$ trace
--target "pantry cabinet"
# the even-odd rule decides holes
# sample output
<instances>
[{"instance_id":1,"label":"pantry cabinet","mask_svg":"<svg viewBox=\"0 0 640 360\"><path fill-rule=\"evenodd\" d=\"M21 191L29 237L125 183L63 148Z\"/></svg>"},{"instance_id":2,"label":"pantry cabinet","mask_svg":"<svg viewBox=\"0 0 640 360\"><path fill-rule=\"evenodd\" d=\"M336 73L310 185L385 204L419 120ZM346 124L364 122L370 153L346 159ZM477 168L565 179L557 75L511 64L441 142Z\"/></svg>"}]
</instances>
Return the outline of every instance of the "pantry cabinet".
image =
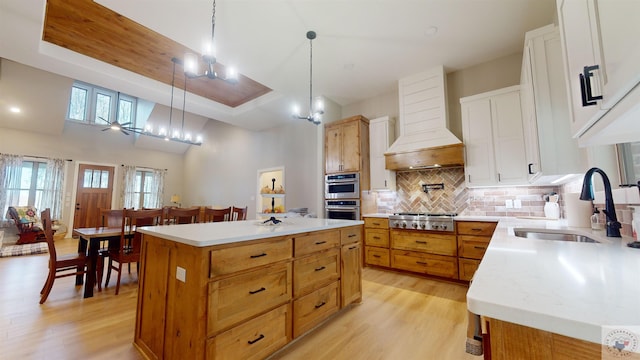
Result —
<instances>
[{"instance_id":1,"label":"pantry cabinet","mask_svg":"<svg viewBox=\"0 0 640 360\"><path fill-rule=\"evenodd\" d=\"M640 11L640 2L633 0L610 1L604 0L558 0L557 5L558 15L563 49L566 83L570 98L572 114L571 122L573 135L579 138L581 146L633 141L640 137L640 131L634 125L640 99L640 90L637 86L640 81L640 24L637 20L637 15ZM581 82L580 77L582 73L586 80ZM589 89L594 98L588 98Z\"/></svg>"},{"instance_id":2,"label":"pantry cabinet","mask_svg":"<svg viewBox=\"0 0 640 360\"><path fill-rule=\"evenodd\" d=\"M549 25L526 33L521 76L521 97L526 159L528 180L537 184L545 184L567 174L583 173L581 154L577 140L572 138L570 122L569 107L564 79L559 29L554 25Z\"/></svg>"},{"instance_id":3,"label":"pantry cabinet","mask_svg":"<svg viewBox=\"0 0 640 360\"><path fill-rule=\"evenodd\" d=\"M465 179L468 187L495 185L515 185L527 183L527 173L519 86L514 86L460 99L462 115L462 122L465 151Z\"/></svg>"},{"instance_id":4,"label":"pantry cabinet","mask_svg":"<svg viewBox=\"0 0 640 360\"><path fill-rule=\"evenodd\" d=\"M368 119L360 115L325 124L325 173L328 174L349 172L366 172L366 180L368 183L369 175L369 123ZM361 179L365 178L363 173Z\"/></svg>"}]
</instances>

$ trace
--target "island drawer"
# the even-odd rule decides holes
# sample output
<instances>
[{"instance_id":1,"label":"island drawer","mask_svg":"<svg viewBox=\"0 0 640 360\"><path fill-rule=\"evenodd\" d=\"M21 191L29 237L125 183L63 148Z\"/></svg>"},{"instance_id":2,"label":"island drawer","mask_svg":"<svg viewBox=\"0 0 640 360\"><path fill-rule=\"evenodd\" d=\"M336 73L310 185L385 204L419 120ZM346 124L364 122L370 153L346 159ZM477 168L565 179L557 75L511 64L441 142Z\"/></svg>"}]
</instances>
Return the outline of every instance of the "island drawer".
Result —
<instances>
[{"instance_id":1,"label":"island drawer","mask_svg":"<svg viewBox=\"0 0 640 360\"><path fill-rule=\"evenodd\" d=\"M340 244L340 230L332 230L330 231L323 231L295 237L294 240L294 256L297 257L328 249L334 247L338 247Z\"/></svg>"},{"instance_id":2,"label":"island drawer","mask_svg":"<svg viewBox=\"0 0 640 360\"><path fill-rule=\"evenodd\" d=\"M372 246L382 247L389 248L389 231L385 229L365 229L365 245Z\"/></svg>"},{"instance_id":3,"label":"island drawer","mask_svg":"<svg viewBox=\"0 0 640 360\"><path fill-rule=\"evenodd\" d=\"M288 259L292 257L292 242L290 238L281 237L274 241L267 241L248 245L231 247L222 249L214 250L210 251L210 278L218 276L252 268Z\"/></svg>"},{"instance_id":4,"label":"island drawer","mask_svg":"<svg viewBox=\"0 0 640 360\"><path fill-rule=\"evenodd\" d=\"M401 269L414 272L456 279L458 278L458 267L457 258L453 257L434 255L417 252L398 250L392 250L391 264L393 268Z\"/></svg>"},{"instance_id":5,"label":"island drawer","mask_svg":"<svg viewBox=\"0 0 640 360\"><path fill-rule=\"evenodd\" d=\"M366 264L373 265L388 267L390 266L389 249L365 246L365 260Z\"/></svg>"},{"instance_id":6,"label":"island drawer","mask_svg":"<svg viewBox=\"0 0 640 360\"><path fill-rule=\"evenodd\" d=\"M293 272L294 276L293 287L293 296L297 297L317 289L340 278L340 261L339 257L340 253L338 248L334 248L305 258L295 260L293 264Z\"/></svg>"},{"instance_id":7,"label":"island drawer","mask_svg":"<svg viewBox=\"0 0 640 360\"><path fill-rule=\"evenodd\" d=\"M392 248L397 249L416 251L422 251L430 253L442 255L457 256L457 244L455 235L433 234L431 233L401 230L391 230L391 244Z\"/></svg>"},{"instance_id":8,"label":"island drawer","mask_svg":"<svg viewBox=\"0 0 640 360\"><path fill-rule=\"evenodd\" d=\"M361 241L362 237L362 226L354 226L352 227L344 228L340 230L341 238L341 245L356 243Z\"/></svg>"},{"instance_id":9,"label":"island drawer","mask_svg":"<svg viewBox=\"0 0 640 360\"><path fill-rule=\"evenodd\" d=\"M207 335L211 336L221 331L229 328L251 317L289 301L292 297L292 267L290 262L286 263L281 263L217 281L210 282L208 288Z\"/></svg>"},{"instance_id":10,"label":"island drawer","mask_svg":"<svg viewBox=\"0 0 640 360\"><path fill-rule=\"evenodd\" d=\"M365 217L364 220L366 229L367 228L371 228L388 229L389 220L386 218L369 217Z\"/></svg>"},{"instance_id":11,"label":"island drawer","mask_svg":"<svg viewBox=\"0 0 640 360\"><path fill-rule=\"evenodd\" d=\"M466 221L456 221L457 231L458 234L470 235L485 236L492 236L495 229L497 225L497 222L488 222Z\"/></svg>"},{"instance_id":12,"label":"island drawer","mask_svg":"<svg viewBox=\"0 0 640 360\"><path fill-rule=\"evenodd\" d=\"M222 333L207 341L207 359L263 359L288 343L291 339L291 328L286 324L290 323L291 313L290 304L286 304L258 317Z\"/></svg>"},{"instance_id":13,"label":"island drawer","mask_svg":"<svg viewBox=\"0 0 640 360\"><path fill-rule=\"evenodd\" d=\"M296 300L293 303L293 334L294 338L304 333L320 323L327 318L338 311L340 303L339 290L339 280L326 286Z\"/></svg>"},{"instance_id":14,"label":"island drawer","mask_svg":"<svg viewBox=\"0 0 640 360\"><path fill-rule=\"evenodd\" d=\"M490 238L486 237L479 236L460 235L458 238L459 246L458 251L458 255L461 257L475 259L482 259L487 248L489 244Z\"/></svg>"}]
</instances>

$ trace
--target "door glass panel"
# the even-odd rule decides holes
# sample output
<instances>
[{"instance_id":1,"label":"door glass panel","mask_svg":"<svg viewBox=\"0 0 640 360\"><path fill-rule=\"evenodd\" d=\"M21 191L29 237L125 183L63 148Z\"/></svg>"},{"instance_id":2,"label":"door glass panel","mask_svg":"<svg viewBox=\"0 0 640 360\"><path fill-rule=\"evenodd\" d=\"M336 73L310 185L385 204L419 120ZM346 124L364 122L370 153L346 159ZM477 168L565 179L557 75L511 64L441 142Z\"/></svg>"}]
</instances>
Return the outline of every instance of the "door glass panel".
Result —
<instances>
[{"instance_id":1,"label":"door glass panel","mask_svg":"<svg viewBox=\"0 0 640 360\"><path fill-rule=\"evenodd\" d=\"M94 169L92 177L93 176L91 184L92 189L93 188L100 188L100 175L101 171L99 170L95 170Z\"/></svg>"},{"instance_id":2,"label":"door glass panel","mask_svg":"<svg viewBox=\"0 0 640 360\"><path fill-rule=\"evenodd\" d=\"M90 169L85 169L84 173L83 182L83 187L86 188L90 188L91 186L92 177L93 171Z\"/></svg>"},{"instance_id":3,"label":"door glass panel","mask_svg":"<svg viewBox=\"0 0 640 360\"><path fill-rule=\"evenodd\" d=\"M102 171L101 174L100 188L108 188L109 178L109 172L107 171Z\"/></svg>"}]
</instances>

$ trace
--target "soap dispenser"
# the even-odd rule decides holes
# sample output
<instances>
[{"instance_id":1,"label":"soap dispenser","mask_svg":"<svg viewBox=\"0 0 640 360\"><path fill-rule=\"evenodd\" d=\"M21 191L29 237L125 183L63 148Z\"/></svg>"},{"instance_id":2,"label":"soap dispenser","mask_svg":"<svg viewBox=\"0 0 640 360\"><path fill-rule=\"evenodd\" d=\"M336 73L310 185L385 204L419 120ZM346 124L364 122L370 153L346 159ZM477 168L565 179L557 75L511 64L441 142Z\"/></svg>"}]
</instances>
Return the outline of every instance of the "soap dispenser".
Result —
<instances>
[{"instance_id":1,"label":"soap dispenser","mask_svg":"<svg viewBox=\"0 0 640 360\"><path fill-rule=\"evenodd\" d=\"M594 207L594 211L591 217L591 228L595 230L599 230L603 229L603 225L600 221L600 211L596 208L598 207Z\"/></svg>"}]
</instances>

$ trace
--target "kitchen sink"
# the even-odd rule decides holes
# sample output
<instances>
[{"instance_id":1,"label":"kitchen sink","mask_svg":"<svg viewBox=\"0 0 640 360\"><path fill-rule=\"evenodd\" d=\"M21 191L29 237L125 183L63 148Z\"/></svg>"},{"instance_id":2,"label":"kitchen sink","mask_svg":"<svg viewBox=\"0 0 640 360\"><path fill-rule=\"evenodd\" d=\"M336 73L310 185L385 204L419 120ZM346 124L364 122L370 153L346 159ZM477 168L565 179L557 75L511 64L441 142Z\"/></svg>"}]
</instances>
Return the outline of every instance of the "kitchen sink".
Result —
<instances>
[{"instance_id":1,"label":"kitchen sink","mask_svg":"<svg viewBox=\"0 0 640 360\"><path fill-rule=\"evenodd\" d=\"M564 232L556 230L542 229L537 229L515 228L514 231L515 236L532 239L546 240L567 241L576 242L599 243L599 241L593 239L585 235L578 234L570 232Z\"/></svg>"}]
</instances>

